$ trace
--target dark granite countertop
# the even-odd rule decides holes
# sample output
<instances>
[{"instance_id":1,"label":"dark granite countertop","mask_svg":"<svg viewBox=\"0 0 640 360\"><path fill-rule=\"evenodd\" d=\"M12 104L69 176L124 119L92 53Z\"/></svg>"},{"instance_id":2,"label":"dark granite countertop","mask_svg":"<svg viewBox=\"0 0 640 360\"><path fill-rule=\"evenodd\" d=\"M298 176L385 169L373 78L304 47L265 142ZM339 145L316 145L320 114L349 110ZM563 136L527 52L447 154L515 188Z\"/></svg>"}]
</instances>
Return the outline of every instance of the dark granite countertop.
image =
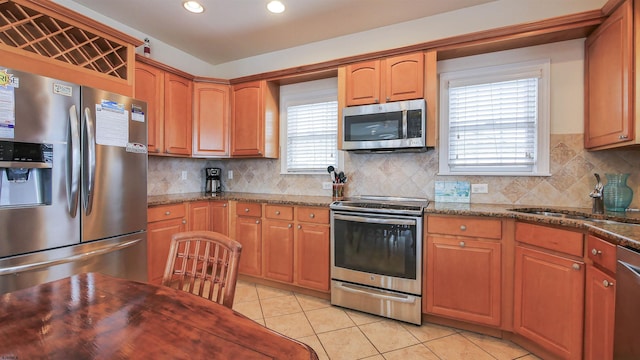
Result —
<instances>
[{"instance_id":1,"label":"dark granite countertop","mask_svg":"<svg viewBox=\"0 0 640 360\"><path fill-rule=\"evenodd\" d=\"M213 194L207 194L200 191L195 193L173 194L166 195L148 196L148 206L165 205L189 201L208 200L228 200L248 202L266 202L274 204L313 206L328 206L332 201L331 196L315 196L297 195L275 194L248 193L238 192L225 192Z\"/></svg>"},{"instance_id":2,"label":"dark granite countertop","mask_svg":"<svg viewBox=\"0 0 640 360\"><path fill-rule=\"evenodd\" d=\"M609 212L599 215L591 214L591 208L553 207L537 207L518 205L492 204L431 203L425 211L426 215L433 214L509 218L538 223L542 225L554 225L581 230L586 230L591 234L598 236L613 243L632 248L640 251L640 212ZM191 193L148 196L148 206L165 205L189 201L208 200L228 200L248 202L267 202L273 204L278 204L304 206L329 206L333 199L328 196L314 196L296 195L226 192L215 194L206 194L201 192ZM595 222L584 219L574 219L566 217L558 217L534 214L520 211L549 211L576 216L583 216L587 218L599 220L611 220L618 223Z\"/></svg>"}]
</instances>

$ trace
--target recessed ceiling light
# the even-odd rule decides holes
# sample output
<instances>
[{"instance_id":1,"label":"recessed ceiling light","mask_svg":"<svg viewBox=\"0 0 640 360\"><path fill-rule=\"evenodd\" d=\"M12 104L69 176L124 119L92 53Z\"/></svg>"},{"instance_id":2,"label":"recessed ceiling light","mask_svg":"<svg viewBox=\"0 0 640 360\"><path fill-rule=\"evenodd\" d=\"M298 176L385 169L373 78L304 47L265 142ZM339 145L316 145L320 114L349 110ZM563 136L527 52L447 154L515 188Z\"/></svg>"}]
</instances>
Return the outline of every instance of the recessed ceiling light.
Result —
<instances>
[{"instance_id":1,"label":"recessed ceiling light","mask_svg":"<svg viewBox=\"0 0 640 360\"><path fill-rule=\"evenodd\" d=\"M193 13L201 13L205 10L204 9L202 5L196 1L184 1L183 3L183 7L187 10Z\"/></svg>"},{"instance_id":2,"label":"recessed ceiling light","mask_svg":"<svg viewBox=\"0 0 640 360\"><path fill-rule=\"evenodd\" d=\"M280 13L284 12L285 8L284 4L281 2L277 0L273 0L275 1L270 1L267 5L268 10L273 13Z\"/></svg>"}]
</instances>

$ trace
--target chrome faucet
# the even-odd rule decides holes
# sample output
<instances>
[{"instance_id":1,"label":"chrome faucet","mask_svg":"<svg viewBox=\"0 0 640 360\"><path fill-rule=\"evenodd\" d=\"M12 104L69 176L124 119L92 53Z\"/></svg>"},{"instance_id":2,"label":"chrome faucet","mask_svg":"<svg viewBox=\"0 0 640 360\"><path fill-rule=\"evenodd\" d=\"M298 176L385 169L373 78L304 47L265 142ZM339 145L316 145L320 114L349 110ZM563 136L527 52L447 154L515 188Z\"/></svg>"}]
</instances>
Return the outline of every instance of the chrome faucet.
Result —
<instances>
[{"instance_id":1,"label":"chrome faucet","mask_svg":"<svg viewBox=\"0 0 640 360\"><path fill-rule=\"evenodd\" d=\"M593 173L596 178L597 182L593 191L588 195L593 199L592 212L594 214L603 214L604 212L603 189L603 185L601 181L600 177L598 173Z\"/></svg>"}]
</instances>

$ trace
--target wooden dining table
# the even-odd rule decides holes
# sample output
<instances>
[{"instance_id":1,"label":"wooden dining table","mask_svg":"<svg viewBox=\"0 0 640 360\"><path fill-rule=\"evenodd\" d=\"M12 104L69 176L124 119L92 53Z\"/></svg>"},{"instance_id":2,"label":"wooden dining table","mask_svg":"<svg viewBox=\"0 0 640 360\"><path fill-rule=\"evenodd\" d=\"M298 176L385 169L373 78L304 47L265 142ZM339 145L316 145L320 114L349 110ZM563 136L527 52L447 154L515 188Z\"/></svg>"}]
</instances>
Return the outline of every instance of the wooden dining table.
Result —
<instances>
[{"instance_id":1,"label":"wooden dining table","mask_svg":"<svg viewBox=\"0 0 640 360\"><path fill-rule=\"evenodd\" d=\"M97 273L85 273L21 290L0 295L0 359L24 360L29 359L311 359L317 359L316 353L307 345L268 329L241 314L221 305L200 297L171 288L111 277Z\"/></svg>"}]
</instances>

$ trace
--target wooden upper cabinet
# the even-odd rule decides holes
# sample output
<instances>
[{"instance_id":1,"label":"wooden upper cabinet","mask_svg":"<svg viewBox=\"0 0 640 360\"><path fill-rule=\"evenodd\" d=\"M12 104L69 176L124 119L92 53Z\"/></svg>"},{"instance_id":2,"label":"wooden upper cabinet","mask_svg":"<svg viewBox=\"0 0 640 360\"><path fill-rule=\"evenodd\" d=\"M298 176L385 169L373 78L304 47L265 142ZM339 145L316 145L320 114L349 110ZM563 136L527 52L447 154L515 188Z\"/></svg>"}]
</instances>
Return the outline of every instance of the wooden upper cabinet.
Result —
<instances>
[{"instance_id":1,"label":"wooden upper cabinet","mask_svg":"<svg viewBox=\"0 0 640 360\"><path fill-rule=\"evenodd\" d=\"M229 85L200 82L194 82L193 105L193 150L192 155L200 157L225 157L229 156L229 131L230 109L230 89Z\"/></svg>"},{"instance_id":2,"label":"wooden upper cabinet","mask_svg":"<svg viewBox=\"0 0 640 360\"><path fill-rule=\"evenodd\" d=\"M389 58L384 60L385 76L385 99L387 102L422 98L424 93L424 55L421 53L414 53L416 54L405 55Z\"/></svg>"},{"instance_id":3,"label":"wooden upper cabinet","mask_svg":"<svg viewBox=\"0 0 640 360\"><path fill-rule=\"evenodd\" d=\"M422 98L424 94L424 54L420 52L407 55L403 55L382 59L347 65L345 77L346 83L346 106L373 104Z\"/></svg>"},{"instance_id":4,"label":"wooden upper cabinet","mask_svg":"<svg viewBox=\"0 0 640 360\"><path fill-rule=\"evenodd\" d=\"M380 103L380 60L370 61L346 66L346 86L347 106Z\"/></svg>"},{"instance_id":5,"label":"wooden upper cabinet","mask_svg":"<svg viewBox=\"0 0 640 360\"><path fill-rule=\"evenodd\" d=\"M279 149L278 130L278 121L279 91L277 85L263 80L233 85L232 90L232 122L231 157L254 157L277 158Z\"/></svg>"},{"instance_id":6,"label":"wooden upper cabinet","mask_svg":"<svg viewBox=\"0 0 640 360\"><path fill-rule=\"evenodd\" d=\"M638 77L634 75L634 22L640 21L633 16L633 0L627 0L602 24L588 37L585 43L585 148L590 149L617 147L638 144L636 124L634 88ZM635 25L636 32L639 26ZM635 1L640 5L640 1Z\"/></svg>"},{"instance_id":7,"label":"wooden upper cabinet","mask_svg":"<svg viewBox=\"0 0 640 360\"><path fill-rule=\"evenodd\" d=\"M164 143L163 139L164 133L164 125L163 121L164 117L164 71L152 66L137 62L135 70L135 83L134 92L136 98L147 103L148 148L148 153L161 153L164 149Z\"/></svg>"},{"instance_id":8,"label":"wooden upper cabinet","mask_svg":"<svg viewBox=\"0 0 640 360\"><path fill-rule=\"evenodd\" d=\"M168 154L177 155L190 155L192 146L192 81L177 75L170 73L166 73L164 81L164 105L165 127L164 132L165 150Z\"/></svg>"}]
</instances>

